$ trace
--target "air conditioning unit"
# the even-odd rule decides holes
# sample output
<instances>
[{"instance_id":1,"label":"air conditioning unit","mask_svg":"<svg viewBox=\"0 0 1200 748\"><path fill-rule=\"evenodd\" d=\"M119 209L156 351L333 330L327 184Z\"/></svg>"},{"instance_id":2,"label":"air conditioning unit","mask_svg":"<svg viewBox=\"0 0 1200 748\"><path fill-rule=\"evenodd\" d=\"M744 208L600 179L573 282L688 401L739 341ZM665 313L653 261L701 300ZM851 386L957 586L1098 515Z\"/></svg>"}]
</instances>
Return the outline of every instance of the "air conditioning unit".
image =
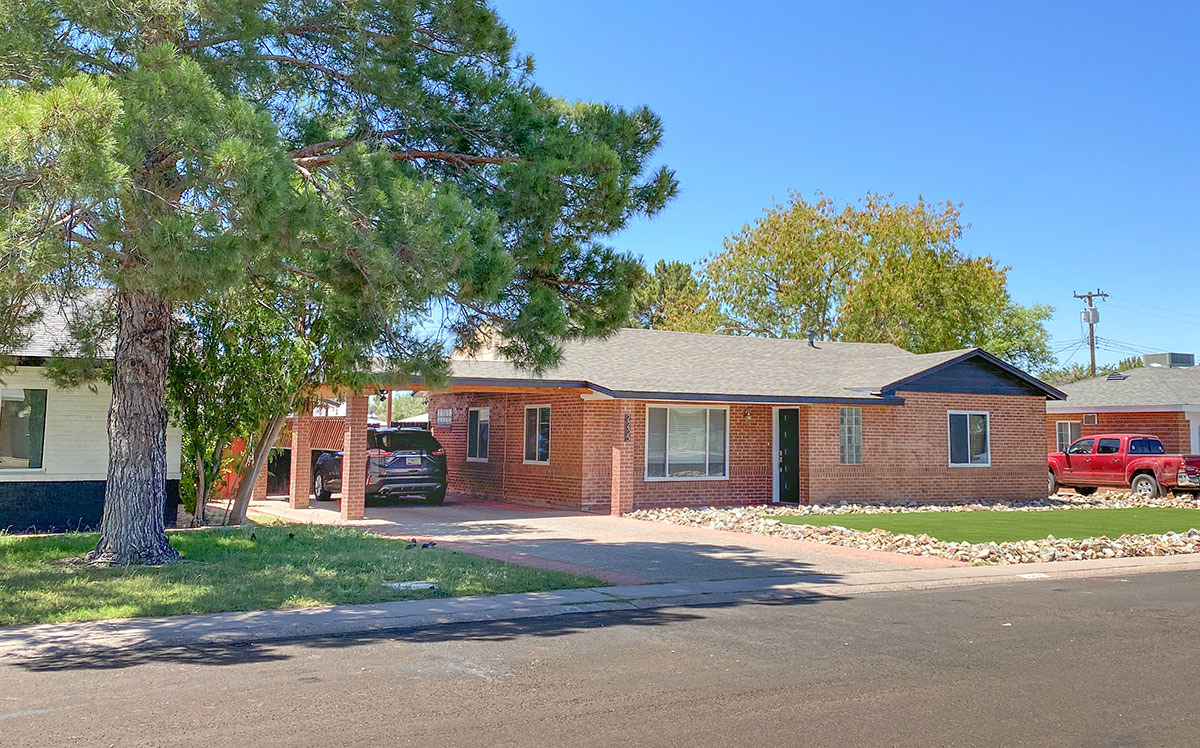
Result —
<instances>
[{"instance_id":1,"label":"air conditioning unit","mask_svg":"<svg viewBox=\"0 0 1200 748\"><path fill-rule=\"evenodd\" d=\"M1089 425L1093 426L1098 424L1098 418L1097 414L1083 414L1083 425Z\"/></svg>"},{"instance_id":2,"label":"air conditioning unit","mask_svg":"<svg viewBox=\"0 0 1200 748\"><path fill-rule=\"evenodd\" d=\"M1195 358L1194 354L1186 353L1171 353L1143 354L1144 365L1148 367L1156 367L1183 368L1195 366Z\"/></svg>"}]
</instances>

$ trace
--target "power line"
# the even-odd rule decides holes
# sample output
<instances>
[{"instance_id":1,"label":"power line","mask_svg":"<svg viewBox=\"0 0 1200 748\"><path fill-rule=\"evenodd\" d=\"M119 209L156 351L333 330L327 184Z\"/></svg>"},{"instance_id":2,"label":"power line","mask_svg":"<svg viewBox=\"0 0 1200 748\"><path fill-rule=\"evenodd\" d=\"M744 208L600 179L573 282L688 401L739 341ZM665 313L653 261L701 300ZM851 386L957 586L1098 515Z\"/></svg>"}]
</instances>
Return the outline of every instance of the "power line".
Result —
<instances>
[{"instance_id":1,"label":"power line","mask_svg":"<svg viewBox=\"0 0 1200 748\"><path fill-rule=\"evenodd\" d=\"M1143 310L1127 306L1123 304L1114 302L1109 302L1116 308L1133 313L1165 320L1174 322L1178 324L1200 326L1200 321L1194 321Z\"/></svg>"},{"instance_id":2,"label":"power line","mask_svg":"<svg viewBox=\"0 0 1200 748\"><path fill-rule=\"evenodd\" d=\"M1140 301L1110 295L1110 298L1115 301L1121 301L1138 306L1143 306L1148 308L1183 316L1195 318L1200 321L1200 315L1185 312L1174 309L1156 306Z\"/></svg>"},{"instance_id":3,"label":"power line","mask_svg":"<svg viewBox=\"0 0 1200 748\"><path fill-rule=\"evenodd\" d=\"M1147 352L1167 352L1165 350L1151 346L1112 339L1110 338L1097 337L1098 344L1102 342L1110 346L1114 346L1127 349L1127 350L1141 354Z\"/></svg>"}]
</instances>

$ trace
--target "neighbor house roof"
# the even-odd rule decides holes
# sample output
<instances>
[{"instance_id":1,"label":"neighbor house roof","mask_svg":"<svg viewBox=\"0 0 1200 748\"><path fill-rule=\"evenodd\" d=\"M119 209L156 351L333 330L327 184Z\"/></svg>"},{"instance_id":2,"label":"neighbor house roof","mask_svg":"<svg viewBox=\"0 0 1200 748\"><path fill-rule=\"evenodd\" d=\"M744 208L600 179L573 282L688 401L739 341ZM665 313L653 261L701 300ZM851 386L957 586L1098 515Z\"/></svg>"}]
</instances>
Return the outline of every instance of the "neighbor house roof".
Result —
<instances>
[{"instance_id":1,"label":"neighbor house roof","mask_svg":"<svg viewBox=\"0 0 1200 748\"><path fill-rule=\"evenodd\" d=\"M84 294L80 300L66 304L55 302L48 303L38 320L26 329L27 339L24 343L9 350L0 349L0 353L19 359L43 359L58 355L68 355L77 346L69 331L70 318L79 316L81 309L106 303L108 297L99 290ZM103 358L112 358L112 342L107 342L100 353Z\"/></svg>"},{"instance_id":2,"label":"neighbor house roof","mask_svg":"<svg viewBox=\"0 0 1200 748\"><path fill-rule=\"evenodd\" d=\"M451 385L489 385L585 387L610 396L658 399L717 399L777 402L845 401L898 402L894 389L937 369L968 359L980 359L1051 398L1062 393L976 348L917 355L889 344L818 342L813 345L804 340L682 333L656 330L622 329L608 338L565 343L561 364L536 376L503 360L453 360Z\"/></svg>"},{"instance_id":3,"label":"neighbor house roof","mask_svg":"<svg viewBox=\"0 0 1200 748\"><path fill-rule=\"evenodd\" d=\"M1200 410L1200 367L1172 368L1150 366L1124 371L1117 375L1104 376L1064 385L1060 388L1068 396L1065 401L1048 404L1048 410L1056 412L1167 410Z\"/></svg>"}]
</instances>

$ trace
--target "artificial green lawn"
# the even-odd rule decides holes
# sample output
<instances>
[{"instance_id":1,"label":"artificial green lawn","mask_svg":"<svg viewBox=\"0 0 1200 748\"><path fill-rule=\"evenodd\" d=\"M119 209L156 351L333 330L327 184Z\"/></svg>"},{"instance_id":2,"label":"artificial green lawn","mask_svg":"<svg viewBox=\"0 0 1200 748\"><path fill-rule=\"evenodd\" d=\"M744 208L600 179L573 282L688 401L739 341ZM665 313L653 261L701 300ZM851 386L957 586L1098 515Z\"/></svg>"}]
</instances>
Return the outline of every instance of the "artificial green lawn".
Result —
<instances>
[{"instance_id":1,"label":"artificial green lawn","mask_svg":"<svg viewBox=\"0 0 1200 748\"><path fill-rule=\"evenodd\" d=\"M803 515L779 517L780 521L791 524L824 526L836 525L859 530L881 529L894 533L915 535L926 534L943 541L981 543L1041 539L1051 536L1078 539L1103 536L1114 538L1127 534L1158 534L1170 531L1179 532L1200 527L1200 511L1183 508L1130 508L1126 509L1100 509L1033 511L997 511L991 510L960 512L840 515Z\"/></svg>"},{"instance_id":2,"label":"artificial green lawn","mask_svg":"<svg viewBox=\"0 0 1200 748\"><path fill-rule=\"evenodd\" d=\"M515 565L437 548L424 548L346 528L275 525L172 533L169 537L186 561L158 568L136 567L96 568L62 563L62 559L82 556L96 545L97 535L91 532L38 537L0 536L0 625L312 606L534 591L604 585L597 579ZM400 591L384 586L384 581L435 581L440 587L436 591Z\"/></svg>"}]
</instances>

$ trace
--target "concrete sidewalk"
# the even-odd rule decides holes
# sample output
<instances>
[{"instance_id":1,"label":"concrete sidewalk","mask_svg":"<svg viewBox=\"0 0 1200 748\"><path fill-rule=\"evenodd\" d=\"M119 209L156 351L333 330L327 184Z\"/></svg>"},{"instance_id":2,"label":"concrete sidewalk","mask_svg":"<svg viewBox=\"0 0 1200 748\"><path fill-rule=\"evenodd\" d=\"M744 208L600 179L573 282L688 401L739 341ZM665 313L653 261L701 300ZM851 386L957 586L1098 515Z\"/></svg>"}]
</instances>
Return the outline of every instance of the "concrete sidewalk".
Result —
<instances>
[{"instance_id":1,"label":"concrete sidewalk","mask_svg":"<svg viewBox=\"0 0 1200 748\"><path fill-rule=\"evenodd\" d=\"M274 610L56 624L0 629L0 658L24 659L117 649L255 643L299 638L421 628L456 623L498 621L604 611L637 610L678 606L742 604L820 596L844 598L870 593L1005 583L1059 582L1074 578L1118 578L1146 572L1200 571L1200 555L1131 559L1113 559L1021 565L863 572L844 575L814 575L632 585L466 598L437 599L285 610Z\"/></svg>"}]
</instances>

